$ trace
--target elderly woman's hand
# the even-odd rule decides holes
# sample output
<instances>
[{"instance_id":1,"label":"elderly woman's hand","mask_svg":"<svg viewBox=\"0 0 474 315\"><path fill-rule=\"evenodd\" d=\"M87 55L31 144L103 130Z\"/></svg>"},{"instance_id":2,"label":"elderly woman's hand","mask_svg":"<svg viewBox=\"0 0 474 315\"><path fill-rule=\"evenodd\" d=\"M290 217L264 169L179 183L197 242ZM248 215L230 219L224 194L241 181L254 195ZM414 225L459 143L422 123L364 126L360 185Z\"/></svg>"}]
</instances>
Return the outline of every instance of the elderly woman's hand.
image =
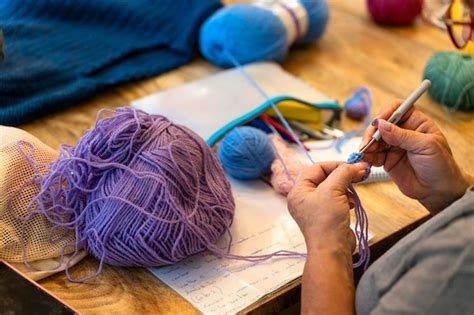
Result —
<instances>
[{"instance_id":1,"label":"elderly woman's hand","mask_svg":"<svg viewBox=\"0 0 474 315\"><path fill-rule=\"evenodd\" d=\"M331 250L343 250L351 253L355 247L355 238L353 233L350 229L350 218L349 211L354 202L348 198L348 189L349 184L360 181L367 173L368 163L346 164L342 162L324 162L305 168L299 175L293 188L288 195L288 207L291 214L299 226L301 231L305 238L309 253L313 250L321 250L327 248Z\"/></svg>"},{"instance_id":2,"label":"elderly woman's hand","mask_svg":"<svg viewBox=\"0 0 474 315\"><path fill-rule=\"evenodd\" d=\"M432 213L437 213L462 196L469 185L470 180L467 174L464 174L456 163L446 139L431 119L413 107L400 120L399 127L386 121L391 114L400 104L401 100L395 100L383 108L374 123L366 131L361 146L369 141L376 130L380 131L382 140L372 145L365 154L364 160L372 165L381 166L388 172L393 180L404 194L419 201Z\"/></svg>"}]
</instances>

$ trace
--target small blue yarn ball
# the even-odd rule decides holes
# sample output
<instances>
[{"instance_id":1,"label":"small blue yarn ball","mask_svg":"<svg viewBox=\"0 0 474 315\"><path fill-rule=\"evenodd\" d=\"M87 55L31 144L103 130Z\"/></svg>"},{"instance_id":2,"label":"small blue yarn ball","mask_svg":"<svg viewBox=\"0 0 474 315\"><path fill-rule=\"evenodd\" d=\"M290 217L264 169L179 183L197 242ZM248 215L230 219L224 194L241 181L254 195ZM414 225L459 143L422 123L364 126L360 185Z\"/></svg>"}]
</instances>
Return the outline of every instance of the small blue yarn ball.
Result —
<instances>
[{"instance_id":1,"label":"small blue yarn ball","mask_svg":"<svg viewBox=\"0 0 474 315\"><path fill-rule=\"evenodd\" d=\"M219 145L217 152L218 157L226 173L235 178L245 180L257 179L263 174L268 171L274 159L275 155L273 148L267 135L262 131L256 128L247 126L235 128L225 136Z\"/></svg>"},{"instance_id":2,"label":"small blue yarn ball","mask_svg":"<svg viewBox=\"0 0 474 315\"><path fill-rule=\"evenodd\" d=\"M279 62L285 59L289 48L287 43L285 27L279 18L270 11L250 4L233 4L220 9L205 22L201 28L199 45L202 55L211 62L219 66L228 67L233 65L225 52L230 53L239 63L244 64L259 61L271 60ZM302 0L301 2L308 12L308 28L306 34L295 44L308 44L318 39L324 32L329 17L328 8L325 0Z\"/></svg>"}]
</instances>

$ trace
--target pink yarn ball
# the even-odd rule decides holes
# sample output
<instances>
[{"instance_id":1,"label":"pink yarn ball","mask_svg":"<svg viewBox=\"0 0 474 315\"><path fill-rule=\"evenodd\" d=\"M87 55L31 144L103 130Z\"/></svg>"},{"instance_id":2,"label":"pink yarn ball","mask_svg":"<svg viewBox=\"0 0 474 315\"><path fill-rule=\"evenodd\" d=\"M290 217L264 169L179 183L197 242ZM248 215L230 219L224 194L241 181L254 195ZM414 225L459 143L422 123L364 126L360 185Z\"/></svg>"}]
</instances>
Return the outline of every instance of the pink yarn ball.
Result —
<instances>
[{"instance_id":1,"label":"pink yarn ball","mask_svg":"<svg viewBox=\"0 0 474 315\"><path fill-rule=\"evenodd\" d=\"M367 0L368 9L374 21L384 24L396 25L400 25L412 23L417 16L420 15L423 7L423 0Z\"/></svg>"},{"instance_id":2,"label":"pink yarn ball","mask_svg":"<svg viewBox=\"0 0 474 315\"><path fill-rule=\"evenodd\" d=\"M293 179L293 181L290 177L289 179L284 167L279 158L275 158L271 166L271 179L270 177L271 184L275 191L285 196L288 194L293 187L294 181L304 166L302 162L295 156L294 151L283 140L276 136L272 136L271 140L273 143L275 148L279 155L284 161L286 166L289 173Z\"/></svg>"}]
</instances>

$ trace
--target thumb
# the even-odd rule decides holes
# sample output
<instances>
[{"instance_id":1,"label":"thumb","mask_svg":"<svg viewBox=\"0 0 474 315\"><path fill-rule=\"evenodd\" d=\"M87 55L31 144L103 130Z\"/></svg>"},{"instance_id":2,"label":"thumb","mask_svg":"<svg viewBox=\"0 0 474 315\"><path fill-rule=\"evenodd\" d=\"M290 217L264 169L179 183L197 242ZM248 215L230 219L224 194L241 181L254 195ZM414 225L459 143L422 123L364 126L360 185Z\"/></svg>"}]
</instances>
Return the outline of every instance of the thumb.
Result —
<instances>
[{"instance_id":1,"label":"thumb","mask_svg":"<svg viewBox=\"0 0 474 315\"><path fill-rule=\"evenodd\" d=\"M324 187L324 189L335 190L335 189L339 190L344 193L345 193L348 186L352 183L360 181L368 172L368 169L371 167L365 162L361 162L353 164L342 164L335 169L320 186Z\"/></svg>"},{"instance_id":2,"label":"thumb","mask_svg":"<svg viewBox=\"0 0 474 315\"><path fill-rule=\"evenodd\" d=\"M407 151L415 151L420 148L421 144L424 143L424 139L425 135L419 132L411 130L401 128L385 120L379 119L378 124L378 130L379 130L383 140L388 144L392 146L399 147Z\"/></svg>"}]
</instances>

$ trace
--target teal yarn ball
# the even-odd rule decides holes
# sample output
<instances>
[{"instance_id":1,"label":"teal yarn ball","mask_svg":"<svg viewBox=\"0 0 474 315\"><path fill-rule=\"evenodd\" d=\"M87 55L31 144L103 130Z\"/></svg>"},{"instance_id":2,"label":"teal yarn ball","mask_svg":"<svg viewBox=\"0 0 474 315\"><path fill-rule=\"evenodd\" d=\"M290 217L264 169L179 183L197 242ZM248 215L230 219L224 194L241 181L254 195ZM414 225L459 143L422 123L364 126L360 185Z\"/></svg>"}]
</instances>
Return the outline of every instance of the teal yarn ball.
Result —
<instances>
[{"instance_id":1,"label":"teal yarn ball","mask_svg":"<svg viewBox=\"0 0 474 315\"><path fill-rule=\"evenodd\" d=\"M429 93L436 101L450 108L462 110L474 110L474 56L457 52L437 52L431 57L426 65L423 75L425 79L429 79L432 83Z\"/></svg>"},{"instance_id":2,"label":"teal yarn ball","mask_svg":"<svg viewBox=\"0 0 474 315\"><path fill-rule=\"evenodd\" d=\"M219 145L217 152L218 157L226 173L235 178L245 180L256 179L268 171L275 157L273 147L267 135L262 131L253 127L244 126L242 127L237 127L230 131L223 139Z\"/></svg>"}]
</instances>

